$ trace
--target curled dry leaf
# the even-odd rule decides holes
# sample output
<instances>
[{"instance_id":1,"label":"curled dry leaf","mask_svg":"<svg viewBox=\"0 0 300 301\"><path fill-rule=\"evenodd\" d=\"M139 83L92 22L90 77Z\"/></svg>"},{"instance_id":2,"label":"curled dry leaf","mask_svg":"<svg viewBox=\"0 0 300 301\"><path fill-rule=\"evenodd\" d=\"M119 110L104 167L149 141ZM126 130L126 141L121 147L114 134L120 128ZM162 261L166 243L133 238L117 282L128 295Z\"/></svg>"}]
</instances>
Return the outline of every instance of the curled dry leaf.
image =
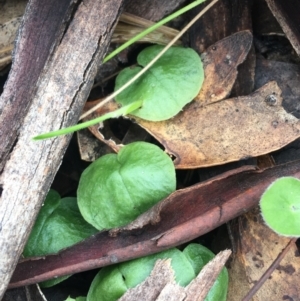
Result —
<instances>
[{"instance_id":1,"label":"curled dry leaf","mask_svg":"<svg viewBox=\"0 0 300 301\"><path fill-rule=\"evenodd\" d=\"M299 1L290 1L270 0L266 0L267 3L272 13L275 17L280 25L282 29L292 45L297 54L300 55L300 39L299 26L298 17L296 12L300 10L300 5Z\"/></svg>"},{"instance_id":2,"label":"curled dry leaf","mask_svg":"<svg viewBox=\"0 0 300 301\"><path fill-rule=\"evenodd\" d=\"M120 152L119 151L123 145L120 143L119 139L116 138L110 130L110 136L107 140L105 137L102 130L104 126L104 125L103 121L102 123L91 126L88 128L93 135L98 139L106 144L113 150L116 152ZM98 110L94 112L86 118L83 119L83 121L87 121L113 111L118 109L119 108L117 103L113 101L110 102L106 104ZM99 103L99 99L95 101L91 101L86 103L84 109L85 113L87 111ZM100 101L102 100L101 98Z\"/></svg>"},{"instance_id":3,"label":"curled dry leaf","mask_svg":"<svg viewBox=\"0 0 300 301\"><path fill-rule=\"evenodd\" d=\"M219 101L228 97L235 82L238 72L237 67L244 62L251 47L252 43L252 34L248 31L241 31L219 41L208 48L201 56L204 65L205 73L205 79L200 92L195 99L196 102L204 105ZM195 103L185 108L185 110L192 111L198 107Z\"/></svg>"}]
</instances>

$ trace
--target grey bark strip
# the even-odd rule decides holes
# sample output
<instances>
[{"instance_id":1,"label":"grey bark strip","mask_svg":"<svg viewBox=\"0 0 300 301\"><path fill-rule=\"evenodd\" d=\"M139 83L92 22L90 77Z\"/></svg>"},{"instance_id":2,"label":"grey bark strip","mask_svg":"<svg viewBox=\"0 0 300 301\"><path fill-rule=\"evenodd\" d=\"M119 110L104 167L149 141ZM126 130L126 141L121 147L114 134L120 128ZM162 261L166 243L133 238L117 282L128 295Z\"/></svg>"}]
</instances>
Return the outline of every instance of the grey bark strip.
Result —
<instances>
[{"instance_id":1,"label":"grey bark strip","mask_svg":"<svg viewBox=\"0 0 300 301\"><path fill-rule=\"evenodd\" d=\"M79 3L67 29L49 60L46 53L43 62L48 61L46 66L42 64L39 68L31 70L31 66L41 59L39 51L32 42L27 40L38 34L38 41L46 38L40 34L41 28L33 26L34 24L51 28L51 14L57 14L56 10L50 10L41 19L38 14L48 9L47 1L33 0L29 4L25 14L22 27L19 33L19 40L15 54L15 63L24 55L23 59L28 59L28 64L20 71L16 66L9 77L15 76L17 78L6 84L2 104L6 99L6 107L1 109L7 111L9 121L18 120L19 124L11 135L7 138L8 144L15 143L9 158L5 163L0 180L2 191L0 202L0 299L2 297L22 251L34 221L61 161L66 148L70 140L70 136L63 137L46 141L34 142L31 138L36 134L76 123L78 119L85 101L90 91L97 68L106 52L115 25L121 10L123 0L86 0ZM23 90L21 96L27 103L24 110L29 109L23 121L22 114L16 109L9 110L15 103L8 104L17 94L19 89ZM39 78L37 87L32 87L30 92L26 90L32 82L24 80L25 75L29 77L34 77L33 84ZM62 20L55 30L54 36L56 41L60 35ZM57 9L63 4L54 0L50 2ZM23 29L28 31L28 35L23 37ZM0 133L5 136L6 128ZM49 43L46 47L50 47L54 43ZM14 138L18 131L18 140ZM68 5L73 4L69 0ZM8 126L7 123L0 126ZM31 22L31 26L26 25Z\"/></svg>"},{"instance_id":2,"label":"grey bark strip","mask_svg":"<svg viewBox=\"0 0 300 301\"><path fill-rule=\"evenodd\" d=\"M3 92L0 98L0 122L1 126L0 131L0 173L3 168L11 148L16 141L19 130L30 105L31 99L36 88L37 82L47 60L64 29L72 11L74 0L59 1L61 0L43 1L31 0L27 6L26 11L17 35L15 47L13 54L13 64Z\"/></svg>"}]
</instances>

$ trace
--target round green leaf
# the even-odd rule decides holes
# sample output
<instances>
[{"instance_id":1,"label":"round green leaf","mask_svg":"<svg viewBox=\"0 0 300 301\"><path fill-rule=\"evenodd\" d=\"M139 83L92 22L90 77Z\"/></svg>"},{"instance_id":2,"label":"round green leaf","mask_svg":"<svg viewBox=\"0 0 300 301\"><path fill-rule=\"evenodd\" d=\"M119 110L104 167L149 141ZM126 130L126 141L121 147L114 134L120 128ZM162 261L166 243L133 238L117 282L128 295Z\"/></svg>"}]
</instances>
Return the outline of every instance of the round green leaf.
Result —
<instances>
[{"instance_id":1,"label":"round green leaf","mask_svg":"<svg viewBox=\"0 0 300 301\"><path fill-rule=\"evenodd\" d=\"M136 142L123 147L118 154L109 154L100 158L91 164L82 174L77 192L79 209L85 220L100 230L122 226L129 223L142 213L167 196L175 190L176 184L175 171L173 163L167 154L163 152L160 148L152 144L144 142Z\"/></svg>"},{"instance_id":2,"label":"round green leaf","mask_svg":"<svg viewBox=\"0 0 300 301\"><path fill-rule=\"evenodd\" d=\"M264 193L261 198L260 203L261 212L264 220L269 227L274 231L279 234L284 236L299 237L300 235L300 182L298 179L291 177L283 177L273 182Z\"/></svg>"},{"instance_id":3,"label":"round green leaf","mask_svg":"<svg viewBox=\"0 0 300 301\"><path fill-rule=\"evenodd\" d=\"M202 85L204 78L204 69L200 57L193 49L180 47L171 47L148 71L116 97L116 101L122 105L126 105L134 101L142 100L143 104L142 108L135 111L131 114L147 120L154 121L159 121L168 119L176 115L188 103L197 95ZM138 56L137 61L140 66L132 68L126 68L117 76L115 87L115 91L123 85L141 70L143 66L147 65L163 48L163 46L155 45L143 50Z\"/></svg>"},{"instance_id":4,"label":"round green leaf","mask_svg":"<svg viewBox=\"0 0 300 301\"><path fill-rule=\"evenodd\" d=\"M195 278L195 274L193 269L186 257L179 250L174 248L163 252L126 262L113 266L103 268L96 276L92 283L87 296L87 301L114 301L120 298L127 290L136 286L146 279L150 274L154 266L157 259L171 258L171 265L174 270L176 282L183 286L187 285L191 280Z\"/></svg>"},{"instance_id":5,"label":"round green leaf","mask_svg":"<svg viewBox=\"0 0 300 301\"><path fill-rule=\"evenodd\" d=\"M183 250L183 254L186 256L190 263L192 265L196 275L197 275L207 263L215 257L214 253L205 247L199 244L191 243ZM228 282L229 281L227 269L224 267L213 285L205 299L205 301L226 301L227 298Z\"/></svg>"},{"instance_id":6,"label":"round green leaf","mask_svg":"<svg viewBox=\"0 0 300 301\"><path fill-rule=\"evenodd\" d=\"M65 198L61 199L58 193L52 190L50 190L41 209L23 252L24 257L38 256L42 256L55 253L80 241L96 233L98 230L93 227L84 220L79 211L76 198ZM43 282L41 286L48 287L58 283L69 277L67 276L62 277Z\"/></svg>"}]
</instances>

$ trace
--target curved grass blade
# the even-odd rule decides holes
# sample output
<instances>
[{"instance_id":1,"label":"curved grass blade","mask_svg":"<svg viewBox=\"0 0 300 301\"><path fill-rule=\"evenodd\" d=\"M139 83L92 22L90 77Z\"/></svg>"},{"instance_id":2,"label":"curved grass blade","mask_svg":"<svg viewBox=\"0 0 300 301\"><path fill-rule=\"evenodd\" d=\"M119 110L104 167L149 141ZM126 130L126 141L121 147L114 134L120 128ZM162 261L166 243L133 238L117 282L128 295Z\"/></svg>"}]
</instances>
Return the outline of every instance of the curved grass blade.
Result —
<instances>
[{"instance_id":1,"label":"curved grass blade","mask_svg":"<svg viewBox=\"0 0 300 301\"><path fill-rule=\"evenodd\" d=\"M50 132L39 135L36 136L31 139L36 140L41 140L56 137L62 135L68 134L88 127L111 118L115 118L126 115L138 109L142 106L142 101L140 100L141 101L136 101L128 105L122 107L112 112L110 112L97 118L90 120L86 122L82 123L55 131Z\"/></svg>"}]
</instances>

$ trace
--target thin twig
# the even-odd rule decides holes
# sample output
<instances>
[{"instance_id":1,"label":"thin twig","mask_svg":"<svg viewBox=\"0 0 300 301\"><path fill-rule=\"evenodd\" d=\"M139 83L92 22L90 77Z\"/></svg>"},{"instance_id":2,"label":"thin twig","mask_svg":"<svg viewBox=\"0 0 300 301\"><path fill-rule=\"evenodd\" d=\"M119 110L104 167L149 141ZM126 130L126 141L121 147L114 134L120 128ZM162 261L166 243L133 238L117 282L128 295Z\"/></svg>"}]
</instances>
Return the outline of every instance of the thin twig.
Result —
<instances>
[{"instance_id":1,"label":"thin twig","mask_svg":"<svg viewBox=\"0 0 300 301\"><path fill-rule=\"evenodd\" d=\"M116 96L126 89L129 86L135 81L143 74L149 69L153 66L153 65L174 43L181 38L181 37L199 18L209 10L212 6L218 2L218 0L214 0L208 5L181 30L177 36L173 39L172 39L170 43L166 45L160 53L151 61L138 73L130 80L120 88L94 107L86 112L80 116L80 120L86 117L110 101Z\"/></svg>"},{"instance_id":2,"label":"thin twig","mask_svg":"<svg viewBox=\"0 0 300 301\"><path fill-rule=\"evenodd\" d=\"M256 293L270 276L273 272L278 266L281 261L285 256L291 247L296 241L297 239L295 238L293 239L291 239L287 245L278 256L271 265L265 272L262 276L255 284L250 290L246 296L241 300L243 301L250 301Z\"/></svg>"}]
</instances>

